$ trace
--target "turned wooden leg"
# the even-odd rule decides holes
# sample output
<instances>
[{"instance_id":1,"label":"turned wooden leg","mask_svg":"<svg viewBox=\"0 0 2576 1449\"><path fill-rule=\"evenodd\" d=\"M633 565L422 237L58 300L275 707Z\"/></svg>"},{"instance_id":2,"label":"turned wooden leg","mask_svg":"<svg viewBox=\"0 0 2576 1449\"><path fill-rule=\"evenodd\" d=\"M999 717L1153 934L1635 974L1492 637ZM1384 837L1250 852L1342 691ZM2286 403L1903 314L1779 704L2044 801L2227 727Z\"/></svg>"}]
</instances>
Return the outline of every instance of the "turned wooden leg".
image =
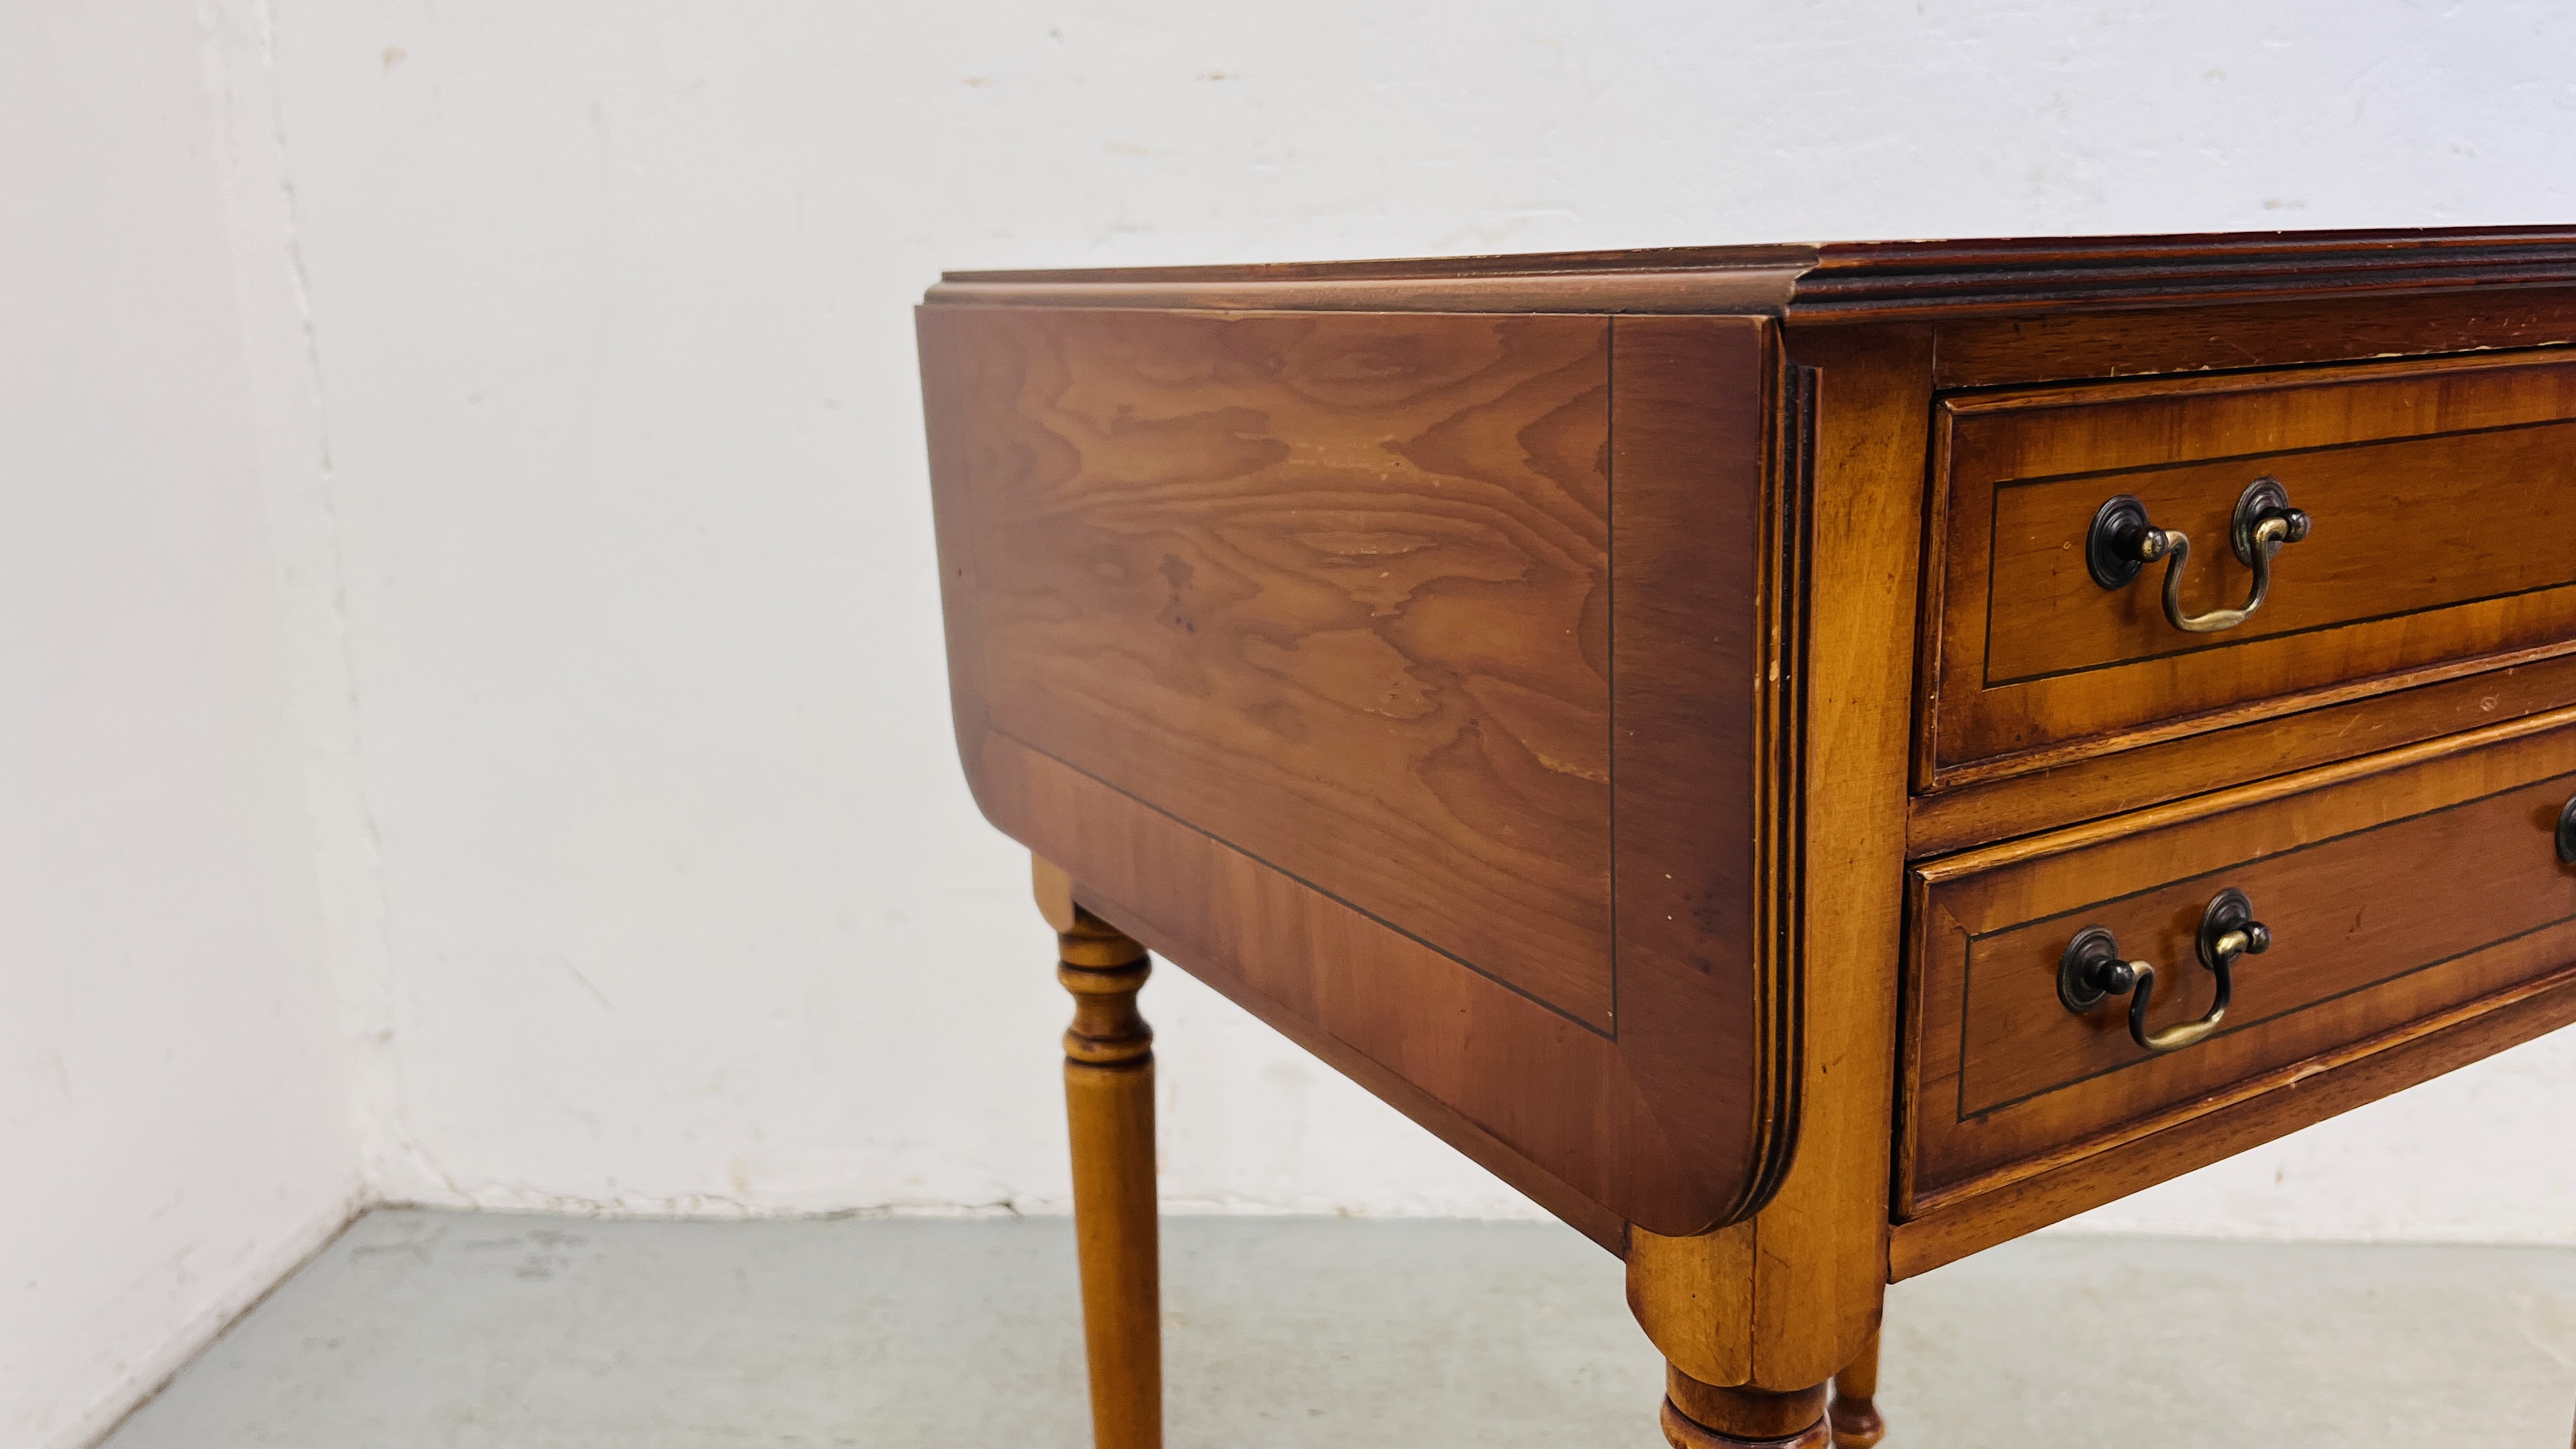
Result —
<instances>
[{"instance_id":1,"label":"turned wooden leg","mask_svg":"<svg viewBox=\"0 0 2576 1449\"><path fill-rule=\"evenodd\" d=\"M1671 1449L1828 1449L1832 1434L1826 1419L1826 1386L1821 1384L1806 1390L1781 1393L1706 1385L1668 1364L1666 1396L1660 1422Z\"/></svg>"},{"instance_id":2,"label":"turned wooden leg","mask_svg":"<svg viewBox=\"0 0 2576 1449\"><path fill-rule=\"evenodd\" d=\"M1095 1444L1098 1449L1161 1449L1162 1409L1157 1206L1151 1032L1135 1003L1150 968L1144 947L1070 902L1070 890L1050 900L1048 868L1040 864L1039 899L1060 933L1059 981L1075 996L1074 1020L1064 1037L1066 1094L1073 1172L1074 1204Z\"/></svg>"},{"instance_id":3,"label":"turned wooden leg","mask_svg":"<svg viewBox=\"0 0 2576 1449\"><path fill-rule=\"evenodd\" d=\"M1873 1330L1860 1354L1835 1376L1829 1412L1835 1449L1869 1449L1883 1439L1886 1427L1874 1405L1881 1340L1879 1331Z\"/></svg>"}]
</instances>

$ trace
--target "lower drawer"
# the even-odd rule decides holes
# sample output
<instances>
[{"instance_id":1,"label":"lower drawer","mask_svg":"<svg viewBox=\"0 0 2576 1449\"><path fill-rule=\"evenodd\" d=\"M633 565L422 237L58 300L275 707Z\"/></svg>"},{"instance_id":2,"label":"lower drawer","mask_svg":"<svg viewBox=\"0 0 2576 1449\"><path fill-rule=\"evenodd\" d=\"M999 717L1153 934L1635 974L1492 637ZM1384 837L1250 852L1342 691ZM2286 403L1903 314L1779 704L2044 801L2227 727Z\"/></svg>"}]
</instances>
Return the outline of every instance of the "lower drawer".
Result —
<instances>
[{"instance_id":1,"label":"lower drawer","mask_svg":"<svg viewBox=\"0 0 2576 1449\"><path fill-rule=\"evenodd\" d=\"M2213 797L1920 865L1911 876L1907 1057L1897 1209L1909 1217L2260 1092L2292 1088L2306 1068L2407 1038L2411 1026L2576 965L2576 867L2561 858L2562 823L2576 805L2576 711L2561 711L2468 741L2443 741ZM2125 995L2086 998L2120 979L2084 962L2102 956L2152 965L2156 987L2141 1027L2151 1039L2208 1016L2221 981L2201 943L2214 900L2238 890L2271 940L2261 955L2217 950L2233 992L2219 1025L2187 1046L2152 1051L2134 1039ZM2061 988L2081 936L2074 983Z\"/></svg>"}]
</instances>

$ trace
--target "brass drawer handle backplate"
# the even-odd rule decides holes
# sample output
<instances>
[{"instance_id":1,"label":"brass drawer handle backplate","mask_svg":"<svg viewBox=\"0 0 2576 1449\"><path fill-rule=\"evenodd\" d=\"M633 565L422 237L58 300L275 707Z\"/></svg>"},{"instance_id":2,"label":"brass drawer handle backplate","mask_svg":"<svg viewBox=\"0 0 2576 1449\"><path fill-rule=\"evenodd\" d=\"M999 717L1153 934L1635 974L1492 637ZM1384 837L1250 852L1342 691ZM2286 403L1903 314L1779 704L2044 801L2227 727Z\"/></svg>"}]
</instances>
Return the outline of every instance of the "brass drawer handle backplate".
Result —
<instances>
[{"instance_id":1,"label":"brass drawer handle backplate","mask_svg":"<svg viewBox=\"0 0 2576 1449\"><path fill-rule=\"evenodd\" d=\"M2237 957L2265 952L2272 942L2268 928L2254 918L2248 896L2231 887L2214 897L2205 911L2196 942L2200 962L2217 976L2216 1000L2207 1015L2197 1020L2151 1032L2145 1027L2156 980L2156 969L2151 963L2123 959L2112 931L2098 925L2085 928L2070 942L2061 959L2059 982L2060 1000L2071 1013L2088 1014L2110 997L2128 992L2128 1025L2132 1038L2143 1050L2165 1053L2193 1045L2214 1033L2228 1008L2232 992L2231 968Z\"/></svg>"},{"instance_id":2,"label":"brass drawer handle backplate","mask_svg":"<svg viewBox=\"0 0 2576 1449\"><path fill-rule=\"evenodd\" d=\"M2162 601L2170 625L2187 633L2211 633L2234 628L2256 614L2268 596L2272 559L2284 545L2306 539L2312 526L2308 514L2290 506L2284 486L2269 476L2255 479L2240 496L2233 513L2232 541L2237 557L2254 571L2252 594L2242 607L2186 616L2181 607L2181 586L2192 547L2187 533L2154 527L2141 500L2127 493L2112 497L2099 508L2087 540L2087 568L2096 582L2106 589L2125 588L2148 562L2166 559Z\"/></svg>"}]
</instances>

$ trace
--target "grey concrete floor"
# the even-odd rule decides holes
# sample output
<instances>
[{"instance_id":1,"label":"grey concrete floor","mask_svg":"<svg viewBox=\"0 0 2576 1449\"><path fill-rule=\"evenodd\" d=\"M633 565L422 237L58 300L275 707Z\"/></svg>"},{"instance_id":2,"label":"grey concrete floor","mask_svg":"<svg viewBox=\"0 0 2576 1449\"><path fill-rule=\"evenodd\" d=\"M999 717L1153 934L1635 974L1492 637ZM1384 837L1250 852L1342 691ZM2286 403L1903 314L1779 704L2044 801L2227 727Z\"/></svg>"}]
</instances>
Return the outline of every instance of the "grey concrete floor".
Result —
<instances>
[{"instance_id":1,"label":"grey concrete floor","mask_svg":"<svg viewBox=\"0 0 2576 1449\"><path fill-rule=\"evenodd\" d=\"M669 1223L388 1210L369 1215L243 1320L106 1442L110 1449L594 1449L716 1449L720 1446L1083 1446L1088 1440L1070 1231L1064 1220L877 1220ZM1883 1393L1890 1449L2246 1445L2565 1447L2576 1408L2576 1250L2296 1245L2044 1236L1990 1252L1891 1290ZM1482 1449L1649 1449L1660 1363L1626 1312L1618 1263L1556 1226L1316 1219L1176 1219L1165 1235L1170 1441L1176 1449L1473 1444Z\"/></svg>"}]
</instances>

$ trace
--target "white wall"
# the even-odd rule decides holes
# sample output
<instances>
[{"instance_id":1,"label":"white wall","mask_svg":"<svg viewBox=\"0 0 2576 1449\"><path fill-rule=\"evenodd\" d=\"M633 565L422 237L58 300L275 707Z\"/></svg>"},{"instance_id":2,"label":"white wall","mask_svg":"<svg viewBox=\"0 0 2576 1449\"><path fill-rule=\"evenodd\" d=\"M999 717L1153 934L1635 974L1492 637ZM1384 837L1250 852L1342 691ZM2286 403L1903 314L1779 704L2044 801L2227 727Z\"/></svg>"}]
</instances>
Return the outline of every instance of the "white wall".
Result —
<instances>
[{"instance_id":1,"label":"white wall","mask_svg":"<svg viewBox=\"0 0 2576 1449\"><path fill-rule=\"evenodd\" d=\"M431 1200L688 1213L1061 1200L1052 1039L1062 1015L1015 852L977 822L949 754L907 306L941 266L1234 260L1827 237L2533 221L2576 216L2576 23L2547 5L1761 4L1383 6L660 4L278 0L274 73L338 496L360 786L382 858L373 903L334 909L384 925L375 1161L387 1192ZM2576 1236L2576 1154L2497 1153L2513 1130L2544 1141L2576 1106L2575 1041L2541 1046L2443 1093L2483 1092L2469 1121L2396 1105L2137 1205L2128 1221L2199 1230ZM1524 1212L1517 1198L1169 971L1148 996L1164 1041L1168 1189L1192 1203L1391 1212ZM2432 1200L2401 1167L2476 1188Z\"/></svg>"},{"instance_id":2,"label":"white wall","mask_svg":"<svg viewBox=\"0 0 2576 1449\"><path fill-rule=\"evenodd\" d=\"M38 1404L55 1425L154 1366L328 1219L352 1178L401 1200L690 1214L1060 1204L1065 1191L1052 1042L1064 1016L1017 852L978 822L949 753L908 307L940 267L1211 261L1841 237L2503 222L2576 219L2576 21L2551 4L1756 3L1211 6L547 0L167 0L158 7L20 7L0 48L8 493L6 1023L12 1177L70 1189L11 1195L0 1267L39 1286L0 1326L0 1383L30 1362L65 1387ZM2576 1112L2576 1036L2551 1041L2095 1217L2170 1231L2576 1240L2576 1153L2540 1151ZM1164 1047L1166 1187L1186 1207L1515 1214L1525 1203L1173 971L1148 994Z\"/></svg>"},{"instance_id":3,"label":"white wall","mask_svg":"<svg viewBox=\"0 0 2576 1449\"><path fill-rule=\"evenodd\" d=\"M84 1443L344 1220L361 1190L289 709L288 655L262 492L201 31L188 11L105 6L11 6L0 15L0 349L0 1178L0 1445Z\"/></svg>"}]
</instances>

